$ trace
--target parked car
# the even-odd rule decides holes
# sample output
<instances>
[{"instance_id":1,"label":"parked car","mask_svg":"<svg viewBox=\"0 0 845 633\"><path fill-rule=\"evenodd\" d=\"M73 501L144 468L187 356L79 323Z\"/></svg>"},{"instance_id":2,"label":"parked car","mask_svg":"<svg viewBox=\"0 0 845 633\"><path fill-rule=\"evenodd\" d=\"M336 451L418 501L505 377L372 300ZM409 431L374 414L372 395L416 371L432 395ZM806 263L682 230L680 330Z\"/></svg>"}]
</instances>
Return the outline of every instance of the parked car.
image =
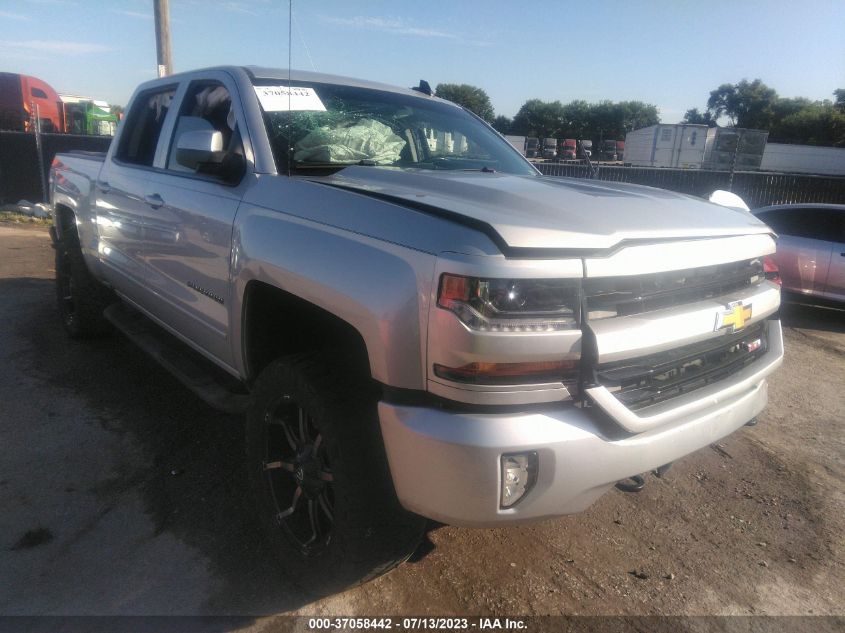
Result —
<instances>
[{"instance_id":1,"label":"parked car","mask_svg":"<svg viewBox=\"0 0 845 633\"><path fill-rule=\"evenodd\" d=\"M783 284L783 290L799 297L845 302L845 205L807 203L803 204L777 205L756 209L752 212L778 233L777 251L773 256L778 266Z\"/></svg>"},{"instance_id":2,"label":"parked car","mask_svg":"<svg viewBox=\"0 0 845 633\"><path fill-rule=\"evenodd\" d=\"M268 538L292 578L316 578L334 589L371 578L410 556L428 519L469 527L496 527L581 512L617 482L658 468L723 438L755 418L767 404L767 377L783 360L779 287L763 276L763 258L776 250L771 228L740 211L667 191L625 184L544 177L500 135L458 106L421 92L314 73L231 66L167 76L139 86L107 154L59 153L50 175L57 300L64 327L72 337L95 336L109 321L213 406L245 413L246 470Z\"/></svg>"}]
</instances>

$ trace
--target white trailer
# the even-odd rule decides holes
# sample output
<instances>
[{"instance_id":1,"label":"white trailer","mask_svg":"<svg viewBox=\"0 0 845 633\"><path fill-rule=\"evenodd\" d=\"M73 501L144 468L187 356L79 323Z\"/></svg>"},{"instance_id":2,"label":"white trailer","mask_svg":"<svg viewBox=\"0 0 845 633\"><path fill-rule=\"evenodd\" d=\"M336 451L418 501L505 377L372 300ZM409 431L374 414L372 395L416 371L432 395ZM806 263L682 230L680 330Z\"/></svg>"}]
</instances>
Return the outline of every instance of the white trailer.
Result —
<instances>
[{"instance_id":1,"label":"white trailer","mask_svg":"<svg viewBox=\"0 0 845 633\"><path fill-rule=\"evenodd\" d=\"M710 128L707 133L704 162L703 167L707 169L718 170L730 170L732 166L736 170L756 170L760 169L762 158L767 141L768 131L726 127L724 128Z\"/></svg>"},{"instance_id":2,"label":"white trailer","mask_svg":"<svg viewBox=\"0 0 845 633\"><path fill-rule=\"evenodd\" d=\"M773 143L768 143L765 148L762 159L761 170L794 173L805 173L823 175L845 175L845 148L822 147Z\"/></svg>"},{"instance_id":3,"label":"white trailer","mask_svg":"<svg viewBox=\"0 0 845 633\"><path fill-rule=\"evenodd\" d=\"M505 135L505 139L512 145L524 156L526 155L526 136L521 136Z\"/></svg>"},{"instance_id":4,"label":"white trailer","mask_svg":"<svg viewBox=\"0 0 845 633\"><path fill-rule=\"evenodd\" d=\"M701 167L704 159L705 143L708 129L706 125L690 124L660 124L629 132L625 137L624 164L635 166L685 168L695 169Z\"/></svg>"}]
</instances>

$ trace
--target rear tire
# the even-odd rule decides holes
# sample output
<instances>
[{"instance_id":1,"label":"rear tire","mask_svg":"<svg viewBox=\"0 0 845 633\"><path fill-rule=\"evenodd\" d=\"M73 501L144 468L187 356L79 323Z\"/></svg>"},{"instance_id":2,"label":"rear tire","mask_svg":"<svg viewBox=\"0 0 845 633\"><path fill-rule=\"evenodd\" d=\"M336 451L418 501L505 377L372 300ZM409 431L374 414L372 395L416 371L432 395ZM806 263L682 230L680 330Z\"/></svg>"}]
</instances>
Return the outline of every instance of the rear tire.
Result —
<instances>
[{"instance_id":1,"label":"rear tire","mask_svg":"<svg viewBox=\"0 0 845 633\"><path fill-rule=\"evenodd\" d=\"M110 329L103 315L104 309L115 300L113 293L93 277L84 260L78 237L74 231L66 231L56 243L55 252L56 288L58 309L65 331L73 338L90 338L102 335Z\"/></svg>"},{"instance_id":2,"label":"rear tire","mask_svg":"<svg viewBox=\"0 0 845 633\"><path fill-rule=\"evenodd\" d=\"M376 414L377 393L367 381L350 379L351 372L333 372L331 362L316 352L282 358L270 364L257 379L247 419L246 440L248 473L260 514L272 548L290 578L303 589L320 594L338 591L367 581L389 570L411 556L421 537L426 520L402 508L394 491Z\"/></svg>"}]
</instances>

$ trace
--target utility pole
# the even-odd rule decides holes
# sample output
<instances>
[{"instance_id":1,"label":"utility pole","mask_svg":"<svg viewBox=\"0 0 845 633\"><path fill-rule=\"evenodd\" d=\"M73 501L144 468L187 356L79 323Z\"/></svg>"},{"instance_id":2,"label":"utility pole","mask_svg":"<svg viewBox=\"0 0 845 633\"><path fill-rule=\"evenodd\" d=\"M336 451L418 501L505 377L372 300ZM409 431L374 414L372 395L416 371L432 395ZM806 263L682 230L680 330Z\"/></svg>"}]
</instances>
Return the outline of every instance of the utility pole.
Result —
<instances>
[{"instance_id":1,"label":"utility pole","mask_svg":"<svg viewBox=\"0 0 845 633\"><path fill-rule=\"evenodd\" d=\"M157 56L157 66L158 76L161 77L172 74L171 40L170 31L169 8L169 0L153 0L154 7Z\"/></svg>"}]
</instances>

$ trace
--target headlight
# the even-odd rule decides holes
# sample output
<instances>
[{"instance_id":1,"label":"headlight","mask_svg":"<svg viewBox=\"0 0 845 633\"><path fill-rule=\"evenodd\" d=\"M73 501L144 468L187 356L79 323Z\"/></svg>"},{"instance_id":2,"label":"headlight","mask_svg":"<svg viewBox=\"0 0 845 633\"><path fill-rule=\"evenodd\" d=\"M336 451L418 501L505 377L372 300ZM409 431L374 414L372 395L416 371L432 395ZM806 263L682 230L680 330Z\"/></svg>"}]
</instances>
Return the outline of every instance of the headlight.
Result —
<instances>
[{"instance_id":1,"label":"headlight","mask_svg":"<svg viewBox=\"0 0 845 633\"><path fill-rule=\"evenodd\" d=\"M513 332L539 332L571 329L578 326L579 287L578 281L557 279L485 279L443 274L440 281L437 303L440 307L454 312L463 323L475 330Z\"/></svg>"}]
</instances>

